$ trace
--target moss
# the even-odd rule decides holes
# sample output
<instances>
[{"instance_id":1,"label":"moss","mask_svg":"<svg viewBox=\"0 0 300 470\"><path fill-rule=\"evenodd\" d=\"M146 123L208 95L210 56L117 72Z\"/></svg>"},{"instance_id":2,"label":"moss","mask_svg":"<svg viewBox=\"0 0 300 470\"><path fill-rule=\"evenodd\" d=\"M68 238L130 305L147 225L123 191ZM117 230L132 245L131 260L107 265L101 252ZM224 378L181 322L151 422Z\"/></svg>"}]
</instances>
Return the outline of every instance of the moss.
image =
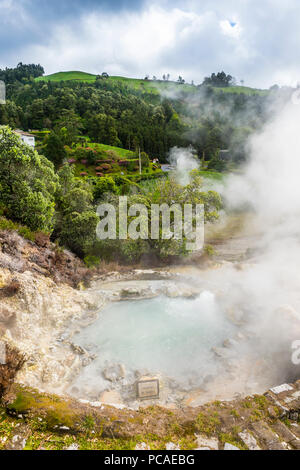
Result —
<instances>
[{"instance_id":1,"label":"moss","mask_svg":"<svg viewBox=\"0 0 300 470\"><path fill-rule=\"evenodd\" d=\"M207 436L211 436L213 434L217 432L217 430L221 423L217 412L210 412L210 411L206 414L203 412L199 413L195 421L196 426L197 430L198 431L207 435Z\"/></svg>"},{"instance_id":2,"label":"moss","mask_svg":"<svg viewBox=\"0 0 300 470\"><path fill-rule=\"evenodd\" d=\"M232 445L240 449L241 450L248 450L248 447L234 434L236 433L220 433L218 437L219 437L219 439L223 444L227 443Z\"/></svg>"},{"instance_id":3,"label":"moss","mask_svg":"<svg viewBox=\"0 0 300 470\"><path fill-rule=\"evenodd\" d=\"M217 400L218 401L214 401L213 404L214 406L218 408L221 407L222 403L221 402Z\"/></svg>"},{"instance_id":4,"label":"moss","mask_svg":"<svg viewBox=\"0 0 300 470\"><path fill-rule=\"evenodd\" d=\"M233 410L229 413L236 418L240 418L240 415L237 410L233 409L235 410Z\"/></svg>"},{"instance_id":5,"label":"moss","mask_svg":"<svg viewBox=\"0 0 300 470\"><path fill-rule=\"evenodd\" d=\"M209 255L207 256L212 256L216 254L215 251L215 250L212 245L207 244L206 246L205 244L204 250L205 254Z\"/></svg>"},{"instance_id":6,"label":"moss","mask_svg":"<svg viewBox=\"0 0 300 470\"><path fill-rule=\"evenodd\" d=\"M285 418L283 421L284 424L290 429L292 427L290 422L288 418Z\"/></svg>"},{"instance_id":7,"label":"moss","mask_svg":"<svg viewBox=\"0 0 300 470\"><path fill-rule=\"evenodd\" d=\"M172 422L169 427L169 428L171 435L178 436L182 436L180 435L184 434L184 431L181 425L177 422Z\"/></svg>"},{"instance_id":8,"label":"moss","mask_svg":"<svg viewBox=\"0 0 300 470\"><path fill-rule=\"evenodd\" d=\"M33 410L39 410L44 418L46 423L47 428L52 429L57 426L73 427L79 416L70 406L68 400L64 401L54 397L43 395L37 393L35 394L25 390L17 392L17 396L14 402L8 406L8 409L22 414L26 414Z\"/></svg>"},{"instance_id":9,"label":"moss","mask_svg":"<svg viewBox=\"0 0 300 470\"><path fill-rule=\"evenodd\" d=\"M260 410L266 410L269 405L268 402L267 398L264 396L255 396L253 400Z\"/></svg>"},{"instance_id":10,"label":"moss","mask_svg":"<svg viewBox=\"0 0 300 470\"><path fill-rule=\"evenodd\" d=\"M95 427L95 420L93 416L87 415L84 419L83 425L82 425L84 430L85 428L87 432L91 432Z\"/></svg>"},{"instance_id":11,"label":"moss","mask_svg":"<svg viewBox=\"0 0 300 470\"><path fill-rule=\"evenodd\" d=\"M250 399L246 398L242 403L241 406L244 408L249 409L253 407L253 405Z\"/></svg>"},{"instance_id":12,"label":"moss","mask_svg":"<svg viewBox=\"0 0 300 470\"><path fill-rule=\"evenodd\" d=\"M263 414L260 410L254 409L251 414L250 417L250 421L253 422L258 421L262 419L263 419L264 415Z\"/></svg>"},{"instance_id":13,"label":"moss","mask_svg":"<svg viewBox=\"0 0 300 470\"><path fill-rule=\"evenodd\" d=\"M195 438L195 436L189 436L191 437L187 437L180 440L179 443L180 449L189 450L194 450L197 446L197 441Z\"/></svg>"},{"instance_id":14,"label":"moss","mask_svg":"<svg viewBox=\"0 0 300 470\"><path fill-rule=\"evenodd\" d=\"M0 408L0 450L4 449L5 444L10 438L17 423L17 421L12 419L11 417L8 417L3 408Z\"/></svg>"}]
</instances>

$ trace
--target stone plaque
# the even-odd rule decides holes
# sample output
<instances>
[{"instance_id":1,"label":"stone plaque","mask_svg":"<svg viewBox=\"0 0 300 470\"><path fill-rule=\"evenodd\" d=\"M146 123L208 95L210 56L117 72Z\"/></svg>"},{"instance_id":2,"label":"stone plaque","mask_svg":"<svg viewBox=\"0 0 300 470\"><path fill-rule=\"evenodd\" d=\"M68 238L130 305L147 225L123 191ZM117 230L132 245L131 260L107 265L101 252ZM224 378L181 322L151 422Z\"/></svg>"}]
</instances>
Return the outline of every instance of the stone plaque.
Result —
<instances>
[{"instance_id":1,"label":"stone plaque","mask_svg":"<svg viewBox=\"0 0 300 470\"><path fill-rule=\"evenodd\" d=\"M139 399L158 399L159 397L160 392L159 381L158 379L147 379L137 382L137 395Z\"/></svg>"}]
</instances>

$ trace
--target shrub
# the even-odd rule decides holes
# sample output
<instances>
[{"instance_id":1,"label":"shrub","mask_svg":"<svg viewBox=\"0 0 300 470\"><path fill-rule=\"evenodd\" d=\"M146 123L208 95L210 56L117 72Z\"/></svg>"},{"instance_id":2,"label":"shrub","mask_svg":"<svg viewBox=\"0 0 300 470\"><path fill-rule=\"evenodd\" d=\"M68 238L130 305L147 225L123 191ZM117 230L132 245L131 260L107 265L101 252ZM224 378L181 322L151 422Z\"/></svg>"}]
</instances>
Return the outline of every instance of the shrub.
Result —
<instances>
[{"instance_id":1,"label":"shrub","mask_svg":"<svg viewBox=\"0 0 300 470\"><path fill-rule=\"evenodd\" d=\"M5 212L7 217L27 226L33 231L51 231L55 207L55 195L58 184L58 179L55 173L53 164L46 158L40 155L26 144L25 146L16 134L8 127L2 127L0 130L0 205L6 207Z\"/></svg>"},{"instance_id":2,"label":"shrub","mask_svg":"<svg viewBox=\"0 0 300 470\"><path fill-rule=\"evenodd\" d=\"M93 192L94 200L98 200L101 199L104 194L110 192L116 194L117 192L117 187L112 177L104 177L100 179L97 179L95 186L93 188Z\"/></svg>"},{"instance_id":3,"label":"shrub","mask_svg":"<svg viewBox=\"0 0 300 470\"><path fill-rule=\"evenodd\" d=\"M100 261L99 257L91 255L87 255L84 259L84 261L85 265L89 268L91 268L99 266L100 262Z\"/></svg>"},{"instance_id":4,"label":"shrub","mask_svg":"<svg viewBox=\"0 0 300 470\"><path fill-rule=\"evenodd\" d=\"M107 172L111 170L111 165L109 164L103 164L99 167L97 168L101 171Z\"/></svg>"},{"instance_id":5,"label":"shrub","mask_svg":"<svg viewBox=\"0 0 300 470\"><path fill-rule=\"evenodd\" d=\"M35 241L35 233L31 231L28 227L12 222L14 221L9 220L4 217L0 217L0 230L16 231L20 235L24 238L31 241Z\"/></svg>"}]
</instances>

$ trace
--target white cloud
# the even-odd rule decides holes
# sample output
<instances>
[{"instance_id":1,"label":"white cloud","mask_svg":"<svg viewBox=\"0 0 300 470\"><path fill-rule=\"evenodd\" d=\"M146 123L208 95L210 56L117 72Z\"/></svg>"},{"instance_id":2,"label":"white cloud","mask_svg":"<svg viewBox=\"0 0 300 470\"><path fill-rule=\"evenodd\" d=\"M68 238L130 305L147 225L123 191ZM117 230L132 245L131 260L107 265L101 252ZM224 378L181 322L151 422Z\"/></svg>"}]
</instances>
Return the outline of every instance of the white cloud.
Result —
<instances>
[{"instance_id":1,"label":"white cloud","mask_svg":"<svg viewBox=\"0 0 300 470\"><path fill-rule=\"evenodd\" d=\"M237 80L244 79L246 85L266 87L276 82L280 84L297 82L300 77L300 64L298 65L298 45L300 41L300 3L296 0L288 0L283 4L276 0L266 0L263 9L259 0L245 0L241 2L226 0L219 2L215 0L187 1L183 7L181 2L164 1L160 7L150 0L143 9L137 10L108 11L92 10L73 20L62 18L53 23L47 23L47 34L43 35L42 40L18 49L15 54L24 62L39 62L45 65L47 73L63 70L84 70L89 72L98 73L104 70L111 74L121 74L129 76L142 77L146 74L160 76L164 73L170 73L175 80L180 74L189 81L201 82L205 75L223 70L235 76ZM30 0L0 0L0 5L5 6L10 13L7 17L13 21L13 12L17 3L22 6L21 11L25 14L24 5ZM26 22L30 25L35 14L32 9L32 18L28 18L28 9ZM44 27L36 21L31 30Z\"/></svg>"},{"instance_id":2,"label":"white cloud","mask_svg":"<svg viewBox=\"0 0 300 470\"><path fill-rule=\"evenodd\" d=\"M206 43L210 41L209 48L220 49L218 42L211 41L211 35L224 42L220 29L218 17L211 11L200 13L182 10L178 8L164 9L154 5L139 13L126 12L121 15L117 15L110 13L94 13L82 16L75 24L59 24L54 27L49 42L45 45L36 45L23 52L27 58L32 57L46 64L48 72L54 72L58 70L79 69L84 69L90 72L98 72L105 70L111 74L126 74L141 77L148 73L158 75L168 71L176 78L180 74L185 73L186 78L201 81L203 77L200 65L196 73L196 57L190 54L189 48L196 46L198 50L198 59L209 57L211 62L213 51L209 52ZM235 51L237 55L240 44L236 44ZM228 39L228 44L231 50L231 35ZM205 73L210 72L207 66ZM222 67L221 61L218 67Z\"/></svg>"},{"instance_id":3,"label":"white cloud","mask_svg":"<svg viewBox=\"0 0 300 470\"><path fill-rule=\"evenodd\" d=\"M26 7L27 1L25 0L0 0L0 26L9 25L16 27L20 27L31 22L30 17L26 11Z\"/></svg>"},{"instance_id":4,"label":"white cloud","mask_svg":"<svg viewBox=\"0 0 300 470\"><path fill-rule=\"evenodd\" d=\"M221 30L225 36L228 36L237 39L240 37L242 30L241 26L237 23L229 20L223 20L219 22Z\"/></svg>"}]
</instances>

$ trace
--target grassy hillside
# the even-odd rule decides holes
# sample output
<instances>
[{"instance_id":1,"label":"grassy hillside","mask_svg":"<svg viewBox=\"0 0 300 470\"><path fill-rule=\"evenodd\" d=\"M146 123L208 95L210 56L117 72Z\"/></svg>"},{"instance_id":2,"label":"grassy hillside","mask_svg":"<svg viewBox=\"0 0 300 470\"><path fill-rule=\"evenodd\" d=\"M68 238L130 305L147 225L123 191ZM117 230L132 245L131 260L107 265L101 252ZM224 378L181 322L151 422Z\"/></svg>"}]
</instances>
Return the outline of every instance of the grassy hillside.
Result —
<instances>
[{"instance_id":1,"label":"grassy hillside","mask_svg":"<svg viewBox=\"0 0 300 470\"><path fill-rule=\"evenodd\" d=\"M132 88L139 90L145 90L151 93L157 94L163 91L171 93L180 89L191 92L195 91L196 87L189 84L179 85L178 83L171 81L166 82L161 80L154 81L116 76L110 76L107 80L114 82L120 82L127 85ZM40 77L35 80L40 81L51 81L55 82L75 80L76 81L91 83L96 81L96 75L78 71L71 71L67 72L60 72L45 76ZM214 88L215 91L229 93L241 93L249 95L252 94L259 94L263 95L268 93L268 90L262 90L248 87L238 86L233 87L221 88Z\"/></svg>"},{"instance_id":2,"label":"grassy hillside","mask_svg":"<svg viewBox=\"0 0 300 470\"><path fill-rule=\"evenodd\" d=\"M91 148L100 152L103 151L113 151L122 159L127 159L134 158L136 154L132 151L123 148L97 143L90 143L89 141L88 146Z\"/></svg>"},{"instance_id":3,"label":"grassy hillside","mask_svg":"<svg viewBox=\"0 0 300 470\"><path fill-rule=\"evenodd\" d=\"M229 87L226 87L222 88L218 87L214 87L215 92L234 93L252 95L256 94L265 95L269 93L269 90L266 90L253 88L241 86L233 86Z\"/></svg>"},{"instance_id":4,"label":"grassy hillside","mask_svg":"<svg viewBox=\"0 0 300 470\"><path fill-rule=\"evenodd\" d=\"M57 82L61 81L76 80L86 82L92 82L96 80L96 75L78 71L71 71L69 72L60 72L56 73L46 76L39 77L35 80L38 81L53 81Z\"/></svg>"},{"instance_id":5,"label":"grassy hillside","mask_svg":"<svg viewBox=\"0 0 300 470\"><path fill-rule=\"evenodd\" d=\"M127 85L132 88L139 90L145 90L151 93L158 93L165 90L171 92L175 90L182 89L189 91L192 91L196 88L189 84L181 85L175 82L166 82L158 80L154 82L155 81L116 76L112 76L105 80L112 82L120 82ZM60 72L46 76L43 76L36 79L38 81L54 81L52 82L68 81L72 80L84 82L91 83L96 81L96 75L78 71L71 71L69 72Z\"/></svg>"}]
</instances>

